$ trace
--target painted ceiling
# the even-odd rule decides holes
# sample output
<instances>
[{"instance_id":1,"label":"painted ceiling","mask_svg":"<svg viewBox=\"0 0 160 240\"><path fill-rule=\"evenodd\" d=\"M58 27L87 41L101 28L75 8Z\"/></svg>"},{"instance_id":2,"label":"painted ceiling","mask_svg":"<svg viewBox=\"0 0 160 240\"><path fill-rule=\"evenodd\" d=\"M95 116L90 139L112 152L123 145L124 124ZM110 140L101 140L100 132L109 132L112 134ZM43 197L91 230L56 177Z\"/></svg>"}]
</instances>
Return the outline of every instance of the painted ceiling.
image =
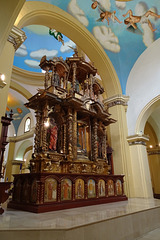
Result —
<instances>
[{"instance_id":1,"label":"painted ceiling","mask_svg":"<svg viewBox=\"0 0 160 240\"><path fill-rule=\"evenodd\" d=\"M90 0L47 0L43 1L57 6L70 14L77 19L78 19L80 23L86 27L100 43L104 49L104 50L110 59L118 75L121 84L123 95L126 91L126 85L129 74L135 62L145 49L151 45L154 41L160 37L160 19L154 16L150 16L146 19L137 23L137 29L134 29L132 26L124 24L124 20L130 15L122 16L127 13L127 11L131 9L134 16L142 16L149 10L160 15L160 0L116 0L98 0L98 7L94 9L91 6L94 1ZM69 36L63 36L64 46L53 37L54 36L49 35L49 28L42 26L35 26L30 26L23 28L27 36L27 39L21 47L16 53L14 61L14 65L21 68L31 71L40 71L38 66L40 59L43 55L47 55L48 57L61 56L65 59L66 57L74 55L72 49L67 45L74 46L74 43L69 38ZM115 15L121 23L118 22L111 17L108 24L105 18L103 22L99 20L101 11L102 12L106 10L111 12L116 11ZM148 24L149 19L152 25L152 27L157 31L152 32Z\"/></svg>"},{"instance_id":2,"label":"painted ceiling","mask_svg":"<svg viewBox=\"0 0 160 240\"><path fill-rule=\"evenodd\" d=\"M26 99L20 94L11 89L10 90L8 96L7 102L7 106L6 111L8 117L11 110L13 111L13 120L12 122L15 129L15 133L17 134L18 130L18 128L24 116L30 112L29 109L24 106L24 104L26 101Z\"/></svg>"}]
</instances>

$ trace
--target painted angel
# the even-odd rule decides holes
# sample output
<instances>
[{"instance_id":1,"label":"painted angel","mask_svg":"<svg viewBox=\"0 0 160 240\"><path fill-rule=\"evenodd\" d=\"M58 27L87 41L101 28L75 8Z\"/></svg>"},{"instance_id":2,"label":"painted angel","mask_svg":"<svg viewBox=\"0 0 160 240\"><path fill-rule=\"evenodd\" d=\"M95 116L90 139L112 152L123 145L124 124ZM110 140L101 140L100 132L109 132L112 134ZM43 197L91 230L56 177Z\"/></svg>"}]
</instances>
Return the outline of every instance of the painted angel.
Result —
<instances>
[{"instance_id":1,"label":"painted angel","mask_svg":"<svg viewBox=\"0 0 160 240\"><path fill-rule=\"evenodd\" d=\"M63 36L61 33L54 29L50 28L49 29L49 34L54 37L54 38L60 42L64 45Z\"/></svg>"},{"instance_id":2,"label":"painted angel","mask_svg":"<svg viewBox=\"0 0 160 240\"><path fill-rule=\"evenodd\" d=\"M91 0L93 1L93 4L91 6L94 10L97 6L100 12L100 18L96 21L100 21L102 22L106 19L108 23L109 26L109 19L110 19L114 22L116 21L121 24L122 22L115 16L116 12L116 11L111 12L106 10L98 1Z\"/></svg>"},{"instance_id":3,"label":"painted angel","mask_svg":"<svg viewBox=\"0 0 160 240\"><path fill-rule=\"evenodd\" d=\"M160 15L157 14L151 11L150 10L146 12L143 16L134 16L132 11L131 9L127 11L127 13L122 16L125 17L129 14L129 17L124 20L124 23L127 25L129 26L127 27L131 26L135 29L137 29L137 23L141 23L142 24L147 23L150 28L152 32L156 31L156 29L154 29L149 19L148 18L149 16L153 16L157 18L160 18Z\"/></svg>"}]
</instances>

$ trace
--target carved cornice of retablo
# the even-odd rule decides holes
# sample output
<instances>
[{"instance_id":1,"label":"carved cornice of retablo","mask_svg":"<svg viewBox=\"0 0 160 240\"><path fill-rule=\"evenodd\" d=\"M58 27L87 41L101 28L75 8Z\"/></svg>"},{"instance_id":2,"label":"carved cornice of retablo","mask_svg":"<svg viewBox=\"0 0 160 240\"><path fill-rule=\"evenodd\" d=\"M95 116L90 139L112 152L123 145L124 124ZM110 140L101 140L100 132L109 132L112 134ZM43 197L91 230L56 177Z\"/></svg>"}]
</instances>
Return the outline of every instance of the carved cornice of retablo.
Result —
<instances>
[{"instance_id":1,"label":"carved cornice of retablo","mask_svg":"<svg viewBox=\"0 0 160 240\"><path fill-rule=\"evenodd\" d=\"M104 100L103 101L104 104L107 109L114 106L119 105L126 106L127 108L128 104L129 98L130 97L122 95L118 94L118 95L113 96Z\"/></svg>"},{"instance_id":2,"label":"carved cornice of retablo","mask_svg":"<svg viewBox=\"0 0 160 240\"><path fill-rule=\"evenodd\" d=\"M11 31L7 40L12 43L16 51L20 46L24 41L25 41L27 37L26 38L25 32L15 26L14 25Z\"/></svg>"}]
</instances>

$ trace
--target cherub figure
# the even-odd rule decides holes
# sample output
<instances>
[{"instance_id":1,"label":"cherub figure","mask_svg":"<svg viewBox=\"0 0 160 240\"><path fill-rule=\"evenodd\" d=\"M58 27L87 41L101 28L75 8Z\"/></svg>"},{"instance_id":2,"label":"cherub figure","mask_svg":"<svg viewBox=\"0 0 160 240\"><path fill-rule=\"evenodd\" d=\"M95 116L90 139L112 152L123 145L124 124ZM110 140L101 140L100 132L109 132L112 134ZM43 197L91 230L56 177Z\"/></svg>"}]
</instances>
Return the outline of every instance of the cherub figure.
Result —
<instances>
[{"instance_id":1,"label":"cherub figure","mask_svg":"<svg viewBox=\"0 0 160 240\"><path fill-rule=\"evenodd\" d=\"M123 22L121 21L115 16L116 12L116 11L111 12L107 11L104 11L100 13L100 20L99 18L98 22L99 20L103 22L106 18L107 21L109 26L109 19L111 19L114 23L115 21L115 20L119 23L121 24Z\"/></svg>"},{"instance_id":2,"label":"cherub figure","mask_svg":"<svg viewBox=\"0 0 160 240\"><path fill-rule=\"evenodd\" d=\"M62 34L54 29L50 28L49 29L49 34L52 36L64 45L64 42L62 38L63 38Z\"/></svg>"},{"instance_id":3,"label":"cherub figure","mask_svg":"<svg viewBox=\"0 0 160 240\"><path fill-rule=\"evenodd\" d=\"M101 13L100 14L100 18L96 21L102 21L102 22L106 19L108 23L109 26L109 19L111 19L114 23L115 21L115 20L119 23L123 23L115 16L116 12L116 11L111 12L106 10L107 9L103 9L105 8L97 1L92 0L93 2L91 6L93 10L94 9L97 8L98 5L98 9L99 9Z\"/></svg>"},{"instance_id":4,"label":"cherub figure","mask_svg":"<svg viewBox=\"0 0 160 240\"><path fill-rule=\"evenodd\" d=\"M96 1L93 0L92 6L91 4L92 9L96 9L99 3L100 2Z\"/></svg>"},{"instance_id":5,"label":"cherub figure","mask_svg":"<svg viewBox=\"0 0 160 240\"><path fill-rule=\"evenodd\" d=\"M137 29L137 25L135 24L139 23L144 24L142 23L147 23L153 33L155 31L158 29L154 29L149 19L148 18L149 16L153 16L159 18L160 18L160 15L157 14L151 11L150 10L146 12L143 16L134 16L132 10L130 10L132 9L128 10L126 14L123 15L123 17L126 17L129 13L129 17L124 20L124 23L127 25L131 26L135 29Z\"/></svg>"}]
</instances>

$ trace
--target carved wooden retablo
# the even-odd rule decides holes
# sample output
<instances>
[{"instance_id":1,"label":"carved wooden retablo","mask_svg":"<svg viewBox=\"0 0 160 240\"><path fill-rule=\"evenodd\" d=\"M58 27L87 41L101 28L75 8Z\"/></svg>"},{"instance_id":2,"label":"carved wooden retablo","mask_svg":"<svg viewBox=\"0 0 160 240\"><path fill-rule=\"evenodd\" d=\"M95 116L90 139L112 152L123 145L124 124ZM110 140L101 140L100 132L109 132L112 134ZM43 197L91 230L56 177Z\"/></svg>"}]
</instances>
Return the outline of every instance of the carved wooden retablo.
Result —
<instances>
[{"instance_id":1,"label":"carved wooden retablo","mask_svg":"<svg viewBox=\"0 0 160 240\"><path fill-rule=\"evenodd\" d=\"M101 95L104 91L95 76L97 71L94 67L78 56L65 59L57 58L48 61L45 56L41 59L40 66L45 72L44 90L39 89L37 94L30 99L26 106L35 110L37 121L35 133L35 142L33 158L30 162L32 173L42 172L61 173L83 173L106 174L110 173L110 167L107 160L106 153L106 131L105 127L111 123L115 123L115 120L111 118L109 113L104 108Z\"/></svg>"},{"instance_id":2,"label":"carved wooden retablo","mask_svg":"<svg viewBox=\"0 0 160 240\"><path fill-rule=\"evenodd\" d=\"M8 207L21 209L36 212L41 212L108 202L126 200L123 188L123 175L112 175L110 154L106 151L107 147L106 140L106 126L117 121L110 117L110 115L104 107L102 95L104 91L96 77L97 70L90 64L76 54L74 56L66 59L65 61L61 58L55 58L52 60L47 60L45 55L41 60L40 66L45 72L44 89L39 89L36 95L30 98L28 103L24 104L29 108L34 109L36 114L36 122L34 152L30 164L31 174L21 174L15 175L14 181L13 198Z\"/></svg>"}]
</instances>

